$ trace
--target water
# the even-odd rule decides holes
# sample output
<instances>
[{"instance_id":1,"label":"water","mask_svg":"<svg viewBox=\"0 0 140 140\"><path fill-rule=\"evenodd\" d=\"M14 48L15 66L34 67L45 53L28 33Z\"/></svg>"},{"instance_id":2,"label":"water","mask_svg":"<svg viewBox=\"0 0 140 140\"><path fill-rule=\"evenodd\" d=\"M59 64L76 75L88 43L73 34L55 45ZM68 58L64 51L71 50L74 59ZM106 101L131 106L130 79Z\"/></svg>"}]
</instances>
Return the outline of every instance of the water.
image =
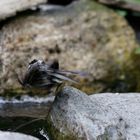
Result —
<instances>
[{"instance_id":1,"label":"water","mask_svg":"<svg viewBox=\"0 0 140 140\"><path fill-rule=\"evenodd\" d=\"M2 97L0 97L0 130L9 131L19 132L31 135L36 137L40 139L41 140L50 140L47 131L47 121L44 119L41 118L45 118L49 108L54 99L54 97L37 97L21 96L20 99L10 98L12 99L5 99ZM26 123L30 122L38 117L41 120L38 120L29 124ZM18 128L18 127L22 125L23 125L22 127ZM23 124L28 124L24 126Z\"/></svg>"}]
</instances>

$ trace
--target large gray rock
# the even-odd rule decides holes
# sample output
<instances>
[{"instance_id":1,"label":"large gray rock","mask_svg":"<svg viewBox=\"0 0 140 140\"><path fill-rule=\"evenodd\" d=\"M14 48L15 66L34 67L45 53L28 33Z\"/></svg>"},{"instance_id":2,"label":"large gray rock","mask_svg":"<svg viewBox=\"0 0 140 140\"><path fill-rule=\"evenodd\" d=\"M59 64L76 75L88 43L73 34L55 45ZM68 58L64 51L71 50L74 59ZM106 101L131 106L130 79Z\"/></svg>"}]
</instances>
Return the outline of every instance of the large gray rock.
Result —
<instances>
[{"instance_id":1,"label":"large gray rock","mask_svg":"<svg viewBox=\"0 0 140 140\"><path fill-rule=\"evenodd\" d=\"M61 139L74 140L99 140L97 139L104 140L125 140L126 138L126 124L124 119L123 118L122 114L120 114L113 109L109 106L100 103L100 100L95 99L97 98L92 98L84 93L76 89L69 87L65 87L62 92L60 92L55 100L51 111L49 117L49 122L50 126L48 130L49 131L50 129L50 133L53 133L53 137L57 140Z\"/></svg>"},{"instance_id":2,"label":"large gray rock","mask_svg":"<svg viewBox=\"0 0 140 140\"><path fill-rule=\"evenodd\" d=\"M140 94L113 94L109 93L101 94L97 94L89 96L82 92L76 89L69 87L65 87L58 95L53 105L49 118L49 124L50 126L48 130L52 133L55 140L59 140L59 139L63 140L67 139L68 140L127 140L125 139L132 140L136 140L140 139L140 125L139 127L140 113L139 109L140 107Z\"/></svg>"},{"instance_id":3,"label":"large gray rock","mask_svg":"<svg viewBox=\"0 0 140 140\"><path fill-rule=\"evenodd\" d=\"M132 30L124 19L111 10L108 9L90 0L79 0L66 7L62 8L52 9L41 14L25 15L22 17L18 17L12 20L5 24L0 32L0 93L6 92L22 92L21 88L17 81L17 77L15 75L15 71L17 71L21 77L29 61L35 58L41 58L45 60L48 60L56 58L59 59L60 65L62 69L81 71L85 71L89 73L89 77L79 79L80 82L79 88L80 88L88 93L92 93L94 91L98 92L111 87L113 82L117 79L117 80L126 81L128 88L125 89L126 92L131 86L136 85L135 82L132 57L132 52L138 45L135 40L135 36ZM79 78L76 76L76 80ZM128 72L131 71L131 74Z\"/></svg>"},{"instance_id":4,"label":"large gray rock","mask_svg":"<svg viewBox=\"0 0 140 140\"><path fill-rule=\"evenodd\" d=\"M30 8L39 4L47 2L47 0L1 0L0 3L0 20L6 19L6 18L11 16L16 15L16 13L27 9L31 9Z\"/></svg>"},{"instance_id":5,"label":"large gray rock","mask_svg":"<svg viewBox=\"0 0 140 140\"><path fill-rule=\"evenodd\" d=\"M109 107L111 111L112 110L113 110L119 114L123 119L126 123L126 129L125 127L126 135L127 140L139 140L140 138L140 93L129 93L119 94L105 93L103 94L97 94L90 96L90 99L93 101L98 100L102 106L106 107L104 108Z\"/></svg>"},{"instance_id":6,"label":"large gray rock","mask_svg":"<svg viewBox=\"0 0 140 140\"><path fill-rule=\"evenodd\" d=\"M28 135L17 133L12 132L8 132L0 131L0 140L40 140L36 138Z\"/></svg>"}]
</instances>

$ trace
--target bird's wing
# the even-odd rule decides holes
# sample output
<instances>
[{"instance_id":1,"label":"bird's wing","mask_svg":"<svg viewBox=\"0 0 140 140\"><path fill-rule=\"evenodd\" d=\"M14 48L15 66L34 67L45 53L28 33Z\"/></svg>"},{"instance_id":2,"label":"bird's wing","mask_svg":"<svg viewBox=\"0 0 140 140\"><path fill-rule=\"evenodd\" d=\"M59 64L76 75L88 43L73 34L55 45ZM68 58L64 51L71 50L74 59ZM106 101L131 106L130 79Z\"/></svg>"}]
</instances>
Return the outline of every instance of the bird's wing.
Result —
<instances>
[{"instance_id":1,"label":"bird's wing","mask_svg":"<svg viewBox=\"0 0 140 140\"><path fill-rule=\"evenodd\" d=\"M60 73L56 70L57 71L49 69L47 72L48 75L52 77L52 80L55 79L54 81L55 81L59 80L59 82L62 81L69 81L74 83L78 83L65 75L67 73ZM58 80L56 80L56 79L57 79Z\"/></svg>"}]
</instances>

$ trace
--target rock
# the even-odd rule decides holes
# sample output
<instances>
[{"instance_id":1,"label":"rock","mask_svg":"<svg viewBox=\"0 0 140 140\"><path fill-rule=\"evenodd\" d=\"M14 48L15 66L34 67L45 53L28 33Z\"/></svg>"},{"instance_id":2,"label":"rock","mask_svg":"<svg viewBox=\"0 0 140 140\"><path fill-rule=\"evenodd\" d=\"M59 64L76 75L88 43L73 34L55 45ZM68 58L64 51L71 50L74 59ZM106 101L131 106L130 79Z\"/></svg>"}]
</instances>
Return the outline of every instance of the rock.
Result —
<instances>
[{"instance_id":1,"label":"rock","mask_svg":"<svg viewBox=\"0 0 140 140\"><path fill-rule=\"evenodd\" d=\"M26 15L22 17L18 17L15 19L11 20L6 24L2 27L0 34L0 84L0 93L6 92L15 93L23 91L17 81L16 72L21 76L25 71L26 67L31 60L35 58L39 59L40 58L44 59L44 60L59 59L61 69L70 70L83 71L89 73L89 77L81 78L75 77L75 79L80 81L80 85L75 86L87 92L87 93L100 92L104 90L111 89L113 85L112 84L118 81L124 81L125 85L122 82L123 88L121 91L128 91L135 87L137 81L136 81L133 68L132 53L133 51L138 45L135 40L135 36L132 30L124 19L111 10L108 9L90 0L81 0L72 3L72 4L63 8L56 9L52 9L48 11L42 13ZM118 87L113 87L116 88L121 87L119 83L114 86L118 85ZM131 70L131 74L129 73Z\"/></svg>"},{"instance_id":2,"label":"rock","mask_svg":"<svg viewBox=\"0 0 140 140\"><path fill-rule=\"evenodd\" d=\"M48 132L49 130L55 140L84 140L125 140L127 139L136 140L140 139L140 125L139 127L140 113L139 109L140 107L140 94L130 93L132 94L113 94L111 93L97 94L89 96L82 92L74 88L70 87L65 87L58 95L54 103L48 119L49 123Z\"/></svg>"},{"instance_id":3,"label":"rock","mask_svg":"<svg viewBox=\"0 0 140 140\"><path fill-rule=\"evenodd\" d=\"M52 132L53 139L58 140L66 140L64 139L71 140L98 140L96 139L105 140L125 140L127 136L126 133L126 124L122 114L120 114L113 109L111 105L102 104L101 105L100 100L97 100L98 98L91 97L80 91L76 89L69 87L65 87L58 95L54 102L52 109L49 115L49 120L48 118L49 123L48 132L49 130L51 134ZM114 95L114 98L116 98L116 95ZM106 97L104 94L104 98Z\"/></svg>"},{"instance_id":4,"label":"rock","mask_svg":"<svg viewBox=\"0 0 140 140\"><path fill-rule=\"evenodd\" d=\"M106 93L102 94L98 94L90 96L90 99L93 101L98 100L96 101L100 101L100 104L105 106L105 108L108 107L112 110L113 110L119 114L123 119L126 123L125 131L126 133L126 139L132 140L136 140L140 139L140 125L139 127L140 113L139 109L140 107L140 94L138 93L129 93L119 94Z\"/></svg>"},{"instance_id":5,"label":"rock","mask_svg":"<svg viewBox=\"0 0 140 140\"><path fill-rule=\"evenodd\" d=\"M122 1L114 0L113 1L107 0L95 0L98 1L100 3L110 6L120 9L127 10L133 12L140 12L140 2L137 0L120 0Z\"/></svg>"},{"instance_id":6,"label":"rock","mask_svg":"<svg viewBox=\"0 0 140 140\"><path fill-rule=\"evenodd\" d=\"M3 140L40 140L36 138L35 137L23 134L11 132L8 132L0 131L0 139Z\"/></svg>"},{"instance_id":7,"label":"rock","mask_svg":"<svg viewBox=\"0 0 140 140\"><path fill-rule=\"evenodd\" d=\"M18 0L1 0L0 7L1 7L0 10L0 20L3 20L14 15L16 15L16 13L22 11L32 8L32 7L37 5L43 3L47 2L47 0L22 0L24 1Z\"/></svg>"}]
</instances>

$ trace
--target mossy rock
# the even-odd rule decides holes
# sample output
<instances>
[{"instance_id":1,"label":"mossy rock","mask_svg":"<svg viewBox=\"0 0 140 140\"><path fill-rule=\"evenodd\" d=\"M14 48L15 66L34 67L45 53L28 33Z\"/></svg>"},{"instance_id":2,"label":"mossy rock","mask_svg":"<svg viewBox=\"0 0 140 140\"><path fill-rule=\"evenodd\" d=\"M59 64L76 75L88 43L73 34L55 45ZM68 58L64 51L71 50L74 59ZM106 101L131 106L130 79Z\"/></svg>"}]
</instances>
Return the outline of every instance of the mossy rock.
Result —
<instances>
[{"instance_id":1,"label":"mossy rock","mask_svg":"<svg viewBox=\"0 0 140 140\"><path fill-rule=\"evenodd\" d=\"M0 88L1 93L7 92L9 91L22 93L23 90L17 81L17 78L15 74L15 70L21 76L26 70L28 64L32 59L37 58L35 59L41 58L47 61L53 59L59 59L61 69L69 70L82 71L86 72L90 75L84 78L74 77L75 80L79 80L80 85L73 85L80 89L89 93L106 91L110 89L112 90L112 83L118 80L122 80L126 85L128 84L131 86L127 86L122 90L130 91L134 85L136 79L134 79L133 71L130 77L126 75L131 71L133 66L132 55L134 49L138 46L135 40L135 36L133 31L127 23L124 18L118 15L113 11L93 1L89 0L81 0L72 3L72 4L60 9L53 9L49 11L43 12L36 12L32 14L28 14L16 17L12 19L4 24L1 30L0 41L0 47L1 51L0 58Z\"/></svg>"}]
</instances>

